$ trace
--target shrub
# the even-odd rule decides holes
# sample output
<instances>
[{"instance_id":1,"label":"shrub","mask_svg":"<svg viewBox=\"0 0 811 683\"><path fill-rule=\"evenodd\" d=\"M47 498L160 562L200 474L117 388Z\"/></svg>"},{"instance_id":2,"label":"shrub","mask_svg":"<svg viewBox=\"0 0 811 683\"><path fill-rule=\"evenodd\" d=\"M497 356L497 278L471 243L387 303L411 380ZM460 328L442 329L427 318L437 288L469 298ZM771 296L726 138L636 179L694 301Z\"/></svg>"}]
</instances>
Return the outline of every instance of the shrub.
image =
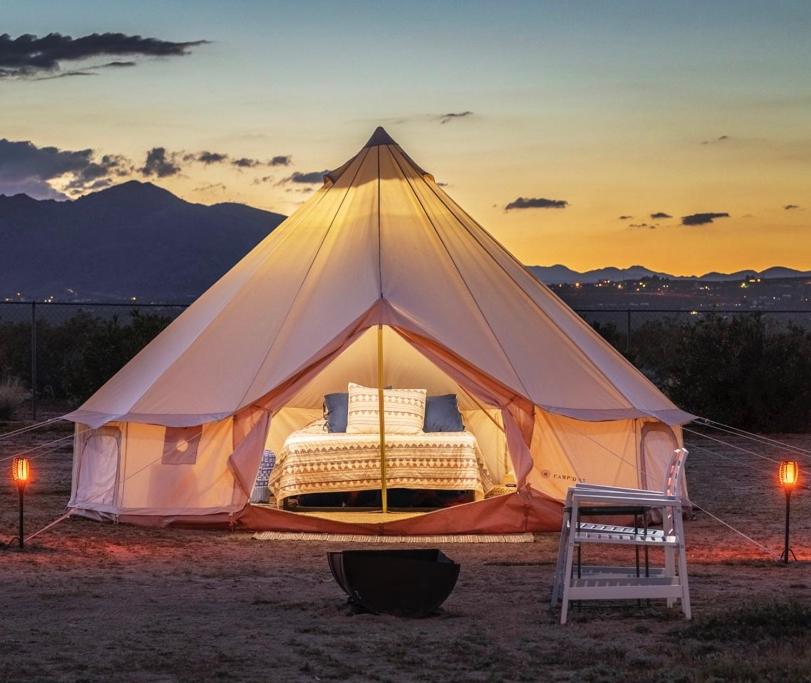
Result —
<instances>
[{"instance_id":1,"label":"shrub","mask_svg":"<svg viewBox=\"0 0 811 683\"><path fill-rule=\"evenodd\" d=\"M0 383L0 420L10 420L13 416L16 409L25 401L30 398L30 392L15 378L8 378Z\"/></svg>"}]
</instances>

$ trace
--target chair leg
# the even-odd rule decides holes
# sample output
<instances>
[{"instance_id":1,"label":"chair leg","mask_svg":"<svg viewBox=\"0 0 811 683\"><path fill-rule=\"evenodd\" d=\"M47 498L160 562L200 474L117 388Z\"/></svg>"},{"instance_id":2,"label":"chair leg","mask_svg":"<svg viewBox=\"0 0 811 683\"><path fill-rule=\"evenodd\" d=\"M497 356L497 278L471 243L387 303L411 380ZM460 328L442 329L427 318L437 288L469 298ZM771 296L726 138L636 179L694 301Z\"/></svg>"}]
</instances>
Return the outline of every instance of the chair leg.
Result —
<instances>
[{"instance_id":1,"label":"chair leg","mask_svg":"<svg viewBox=\"0 0 811 683\"><path fill-rule=\"evenodd\" d=\"M551 605L554 609L560 598L561 591L562 571L566 546L570 527L569 520L570 513L566 510L564 510L559 542L559 547L553 580L553 584L551 598Z\"/></svg>"},{"instance_id":2,"label":"chair leg","mask_svg":"<svg viewBox=\"0 0 811 683\"><path fill-rule=\"evenodd\" d=\"M675 549L671 547L664 547L665 572L665 576L673 578L675 575ZM667 598L667 607L671 608L675 605L676 599L674 598Z\"/></svg>"},{"instance_id":3,"label":"chair leg","mask_svg":"<svg viewBox=\"0 0 811 683\"><path fill-rule=\"evenodd\" d=\"M572 530L572 525L570 520L570 530L567 536L567 540L565 552L565 560L562 577L562 583L563 587L560 624L567 624L568 612L573 560L575 546L574 541L574 534Z\"/></svg>"},{"instance_id":4,"label":"chair leg","mask_svg":"<svg viewBox=\"0 0 811 683\"><path fill-rule=\"evenodd\" d=\"M688 575L686 557L686 551L683 526L683 521L680 516L676 521L675 525L677 530L679 542L679 546L678 550L679 554L679 580L682 590L682 595L681 600L682 606L682 610L686 619L691 619L691 610Z\"/></svg>"}]
</instances>

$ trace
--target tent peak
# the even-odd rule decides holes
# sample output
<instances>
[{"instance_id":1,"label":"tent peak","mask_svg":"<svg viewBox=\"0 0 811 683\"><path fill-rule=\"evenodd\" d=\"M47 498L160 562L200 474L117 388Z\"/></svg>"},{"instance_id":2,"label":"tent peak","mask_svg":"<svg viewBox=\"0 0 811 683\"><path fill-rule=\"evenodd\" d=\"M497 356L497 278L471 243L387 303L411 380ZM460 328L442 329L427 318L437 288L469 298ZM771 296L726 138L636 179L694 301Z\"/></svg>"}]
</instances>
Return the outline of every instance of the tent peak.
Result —
<instances>
[{"instance_id":1,"label":"tent peak","mask_svg":"<svg viewBox=\"0 0 811 683\"><path fill-rule=\"evenodd\" d=\"M374 147L381 145L393 145L397 144L382 126L378 126L375 130L370 138L365 145L364 148Z\"/></svg>"}]
</instances>

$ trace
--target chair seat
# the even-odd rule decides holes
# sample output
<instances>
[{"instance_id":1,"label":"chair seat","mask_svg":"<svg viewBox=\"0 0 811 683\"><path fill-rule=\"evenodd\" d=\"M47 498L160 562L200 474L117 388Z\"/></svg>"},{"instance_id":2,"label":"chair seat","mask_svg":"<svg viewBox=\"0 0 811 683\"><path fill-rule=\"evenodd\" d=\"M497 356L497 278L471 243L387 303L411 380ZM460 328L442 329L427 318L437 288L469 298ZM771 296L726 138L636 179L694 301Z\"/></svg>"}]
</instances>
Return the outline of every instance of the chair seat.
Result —
<instances>
[{"instance_id":1,"label":"chair seat","mask_svg":"<svg viewBox=\"0 0 811 683\"><path fill-rule=\"evenodd\" d=\"M656 535L640 533L630 533L606 531L581 531L574 532L574 544L580 544L587 543L602 544L633 545L647 547L678 547L678 537L671 535Z\"/></svg>"},{"instance_id":2,"label":"chair seat","mask_svg":"<svg viewBox=\"0 0 811 683\"><path fill-rule=\"evenodd\" d=\"M642 577L628 576L616 577L594 576L587 576L579 578L572 578L569 589L568 600L627 599L678 598L682 596L682 585L678 576L658 576Z\"/></svg>"},{"instance_id":3,"label":"chair seat","mask_svg":"<svg viewBox=\"0 0 811 683\"><path fill-rule=\"evenodd\" d=\"M578 529L582 532L598 532L624 534L656 536L664 536L664 530L659 528L649 529L628 526L580 522Z\"/></svg>"}]
</instances>

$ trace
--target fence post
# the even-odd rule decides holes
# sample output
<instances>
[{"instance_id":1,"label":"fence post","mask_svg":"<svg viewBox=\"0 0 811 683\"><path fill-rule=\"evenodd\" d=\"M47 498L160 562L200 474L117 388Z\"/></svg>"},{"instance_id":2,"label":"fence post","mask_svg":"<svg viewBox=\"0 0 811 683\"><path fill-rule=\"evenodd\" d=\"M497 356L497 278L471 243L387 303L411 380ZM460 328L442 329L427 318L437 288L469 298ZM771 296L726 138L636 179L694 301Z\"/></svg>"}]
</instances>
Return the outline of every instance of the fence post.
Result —
<instances>
[{"instance_id":1,"label":"fence post","mask_svg":"<svg viewBox=\"0 0 811 683\"><path fill-rule=\"evenodd\" d=\"M626 309L626 353L630 353L631 347L631 309Z\"/></svg>"},{"instance_id":2,"label":"fence post","mask_svg":"<svg viewBox=\"0 0 811 683\"><path fill-rule=\"evenodd\" d=\"M37 330L36 307L36 302L32 300L31 305L31 394L32 420L36 421L37 417Z\"/></svg>"}]
</instances>

